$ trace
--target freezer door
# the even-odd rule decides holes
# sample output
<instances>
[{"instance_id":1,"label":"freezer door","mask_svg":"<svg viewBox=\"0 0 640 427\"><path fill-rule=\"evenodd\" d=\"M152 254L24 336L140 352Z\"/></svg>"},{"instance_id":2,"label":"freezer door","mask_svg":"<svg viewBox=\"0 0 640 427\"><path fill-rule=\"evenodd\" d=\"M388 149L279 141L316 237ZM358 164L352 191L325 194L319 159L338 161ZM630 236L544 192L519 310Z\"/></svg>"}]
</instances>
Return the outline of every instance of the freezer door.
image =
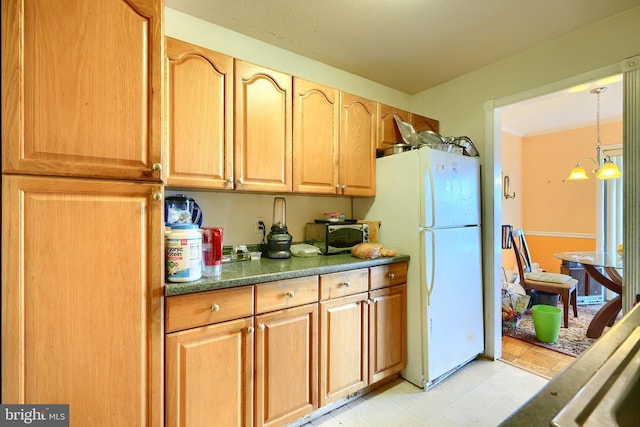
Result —
<instances>
[{"instance_id":1,"label":"freezer door","mask_svg":"<svg viewBox=\"0 0 640 427\"><path fill-rule=\"evenodd\" d=\"M427 307L426 312L427 318L425 336L426 347L425 351L426 357L425 365L427 383L432 381L474 358L484 350L482 283L480 226L459 228L441 229L424 231L426 288Z\"/></svg>"},{"instance_id":2,"label":"freezer door","mask_svg":"<svg viewBox=\"0 0 640 427\"><path fill-rule=\"evenodd\" d=\"M471 225L480 225L480 170L478 158L454 154L428 148L420 149L422 159L420 163L424 168L422 175L424 180L425 202L424 212L425 216L423 225L430 228L434 227L438 228Z\"/></svg>"}]
</instances>

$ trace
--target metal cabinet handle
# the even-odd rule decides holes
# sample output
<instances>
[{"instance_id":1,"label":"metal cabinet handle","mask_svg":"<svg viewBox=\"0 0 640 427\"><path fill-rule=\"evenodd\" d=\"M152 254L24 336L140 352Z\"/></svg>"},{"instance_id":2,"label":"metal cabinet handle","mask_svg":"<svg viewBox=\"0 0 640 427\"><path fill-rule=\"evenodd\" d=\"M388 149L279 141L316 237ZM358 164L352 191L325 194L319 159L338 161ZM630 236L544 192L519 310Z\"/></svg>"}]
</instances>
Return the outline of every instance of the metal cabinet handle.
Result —
<instances>
[{"instance_id":1,"label":"metal cabinet handle","mask_svg":"<svg viewBox=\"0 0 640 427\"><path fill-rule=\"evenodd\" d=\"M388 276L390 279L394 279L395 278L395 274L393 273L389 273Z\"/></svg>"},{"instance_id":2,"label":"metal cabinet handle","mask_svg":"<svg viewBox=\"0 0 640 427\"><path fill-rule=\"evenodd\" d=\"M218 312L220 310L220 306L217 304L213 304L211 307L211 311L214 312Z\"/></svg>"},{"instance_id":3,"label":"metal cabinet handle","mask_svg":"<svg viewBox=\"0 0 640 427\"><path fill-rule=\"evenodd\" d=\"M250 334L254 333L254 327L251 326L247 328L247 333Z\"/></svg>"},{"instance_id":4,"label":"metal cabinet handle","mask_svg":"<svg viewBox=\"0 0 640 427\"><path fill-rule=\"evenodd\" d=\"M258 330L262 331L263 330L266 328L265 324L259 324L258 326Z\"/></svg>"},{"instance_id":5,"label":"metal cabinet handle","mask_svg":"<svg viewBox=\"0 0 640 427\"><path fill-rule=\"evenodd\" d=\"M153 200L158 201L162 200L163 196L162 197L162 193L158 192L154 192L152 196Z\"/></svg>"},{"instance_id":6,"label":"metal cabinet handle","mask_svg":"<svg viewBox=\"0 0 640 427\"><path fill-rule=\"evenodd\" d=\"M350 287L351 286L351 282L349 281L347 281L341 284L346 287Z\"/></svg>"},{"instance_id":7,"label":"metal cabinet handle","mask_svg":"<svg viewBox=\"0 0 640 427\"><path fill-rule=\"evenodd\" d=\"M347 186L346 185L342 185L339 187L343 190L345 190Z\"/></svg>"},{"instance_id":8,"label":"metal cabinet handle","mask_svg":"<svg viewBox=\"0 0 640 427\"><path fill-rule=\"evenodd\" d=\"M243 178L238 178L236 182L237 182L238 185L242 185L244 183Z\"/></svg>"},{"instance_id":9,"label":"metal cabinet handle","mask_svg":"<svg viewBox=\"0 0 640 427\"><path fill-rule=\"evenodd\" d=\"M295 296L295 292L293 291L289 291L285 293L286 296L291 297L291 298Z\"/></svg>"},{"instance_id":10,"label":"metal cabinet handle","mask_svg":"<svg viewBox=\"0 0 640 427\"><path fill-rule=\"evenodd\" d=\"M152 166L152 168L153 170L158 172L162 171L162 164L160 163L154 163Z\"/></svg>"}]
</instances>

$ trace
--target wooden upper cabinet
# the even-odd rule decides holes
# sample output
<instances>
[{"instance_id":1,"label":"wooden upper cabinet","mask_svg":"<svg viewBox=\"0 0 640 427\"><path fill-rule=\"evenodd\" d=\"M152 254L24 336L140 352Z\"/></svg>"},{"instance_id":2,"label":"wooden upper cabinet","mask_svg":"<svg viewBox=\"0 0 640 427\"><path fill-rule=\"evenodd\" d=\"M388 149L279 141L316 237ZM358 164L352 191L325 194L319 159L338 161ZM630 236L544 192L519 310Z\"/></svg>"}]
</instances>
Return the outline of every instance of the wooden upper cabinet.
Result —
<instances>
[{"instance_id":1,"label":"wooden upper cabinet","mask_svg":"<svg viewBox=\"0 0 640 427\"><path fill-rule=\"evenodd\" d=\"M411 114L406 111L394 108L384 104L378 103L378 129L377 150L383 150L388 147L397 143L402 143L404 142L401 134L395 121L395 117L404 122L409 122Z\"/></svg>"},{"instance_id":2,"label":"wooden upper cabinet","mask_svg":"<svg viewBox=\"0 0 640 427\"><path fill-rule=\"evenodd\" d=\"M161 139L163 39L163 1L157 0L47 1L25 0L2 0L2 113L3 173L12 173L96 177L156 181L161 181Z\"/></svg>"},{"instance_id":3,"label":"wooden upper cabinet","mask_svg":"<svg viewBox=\"0 0 640 427\"><path fill-rule=\"evenodd\" d=\"M303 193L328 194L336 194L338 190L340 109L339 104L340 99L338 90L296 77L293 82L294 97L293 102L293 191Z\"/></svg>"},{"instance_id":4,"label":"wooden upper cabinet","mask_svg":"<svg viewBox=\"0 0 640 427\"><path fill-rule=\"evenodd\" d=\"M235 59L234 71L235 75L234 131L235 135L234 152L234 167L235 189L247 191L292 192L292 76Z\"/></svg>"},{"instance_id":5,"label":"wooden upper cabinet","mask_svg":"<svg viewBox=\"0 0 640 427\"><path fill-rule=\"evenodd\" d=\"M167 37L166 42L167 73L166 96L168 116L166 121L168 153L166 179L167 184L173 186L222 189L232 188L233 172L233 58L186 42Z\"/></svg>"},{"instance_id":6,"label":"wooden upper cabinet","mask_svg":"<svg viewBox=\"0 0 640 427\"><path fill-rule=\"evenodd\" d=\"M377 103L345 92L341 92L340 150L339 179L341 194L351 196L375 196L375 167L377 132Z\"/></svg>"},{"instance_id":7,"label":"wooden upper cabinet","mask_svg":"<svg viewBox=\"0 0 640 427\"><path fill-rule=\"evenodd\" d=\"M439 122L440 121L416 114L410 113L410 122L413 126L416 132L421 131L427 131L425 130L432 131L438 133L439 131Z\"/></svg>"}]
</instances>

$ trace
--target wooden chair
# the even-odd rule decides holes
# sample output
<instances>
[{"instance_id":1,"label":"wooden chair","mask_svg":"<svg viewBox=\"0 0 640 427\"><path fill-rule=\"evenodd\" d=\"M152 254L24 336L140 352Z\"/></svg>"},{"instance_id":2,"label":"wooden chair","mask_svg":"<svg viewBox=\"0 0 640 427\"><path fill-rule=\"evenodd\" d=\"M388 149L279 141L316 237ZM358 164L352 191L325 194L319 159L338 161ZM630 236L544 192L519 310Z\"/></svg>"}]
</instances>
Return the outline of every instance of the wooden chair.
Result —
<instances>
[{"instance_id":1,"label":"wooden chair","mask_svg":"<svg viewBox=\"0 0 640 427\"><path fill-rule=\"evenodd\" d=\"M517 229L512 231L510 238L514 250L520 277L520 284L526 289L559 294L563 303L564 327L568 327L569 315L569 304L573 305L573 311L574 317L578 317L577 308L577 280L568 275L557 273L532 273L532 263L527 243L522 229Z\"/></svg>"}]
</instances>

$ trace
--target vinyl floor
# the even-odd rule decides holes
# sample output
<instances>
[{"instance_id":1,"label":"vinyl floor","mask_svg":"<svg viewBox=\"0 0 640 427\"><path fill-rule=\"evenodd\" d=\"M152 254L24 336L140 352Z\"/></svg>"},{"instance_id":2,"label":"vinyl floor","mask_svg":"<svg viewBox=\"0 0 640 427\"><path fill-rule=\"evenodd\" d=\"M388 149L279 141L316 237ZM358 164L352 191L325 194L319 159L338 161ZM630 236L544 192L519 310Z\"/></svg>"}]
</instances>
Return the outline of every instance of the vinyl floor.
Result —
<instances>
[{"instance_id":1,"label":"vinyl floor","mask_svg":"<svg viewBox=\"0 0 640 427\"><path fill-rule=\"evenodd\" d=\"M493 427L499 424L542 388L552 376L561 371L574 358L505 336L503 340L503 359L495 361L475 360L427 392L402 379L397 380L353 401L306 424L302 427L429 427L470 426Z\"/></svg>"}]
</instances>

